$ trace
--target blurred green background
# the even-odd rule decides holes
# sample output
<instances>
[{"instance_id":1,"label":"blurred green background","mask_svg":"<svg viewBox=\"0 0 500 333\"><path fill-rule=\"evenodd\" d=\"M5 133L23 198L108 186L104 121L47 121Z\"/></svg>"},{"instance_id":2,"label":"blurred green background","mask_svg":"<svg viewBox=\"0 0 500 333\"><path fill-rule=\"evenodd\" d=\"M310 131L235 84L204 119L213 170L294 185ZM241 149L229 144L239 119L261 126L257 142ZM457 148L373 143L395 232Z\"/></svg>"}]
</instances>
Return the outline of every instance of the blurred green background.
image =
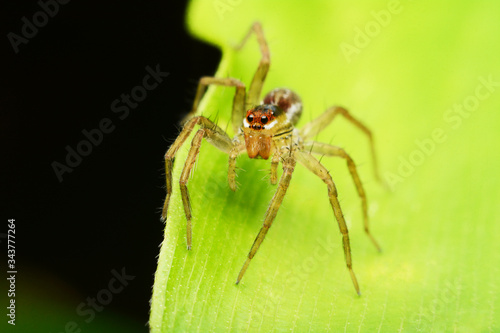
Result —
<instances>
[{"instance_id":1,"label":"blurred green background","mask_svg":"<svg viewBox=\"0 0 500 333\"><path fill-rule=\"evenodd\" d=\"M338 227L331 210L325 185L301 166L297 166L288 193L274 223L239 287L233 284L262 222L263 216L276 188L268 183L269 162L238 158L240 188L233 194L227 186L227 156L204 142L197 166L189 184L193 213L193 251L186 251L185 219L177 186L173 197L155 281L151 318L152 331L237 331L458 332L500 332L499 314L500 252L499 176L500 162L497 146L500 142L500 3L486 0L473 2L439 1L267 1L192 0L186 23L194 35L223 49L223 57L216 76L237 78L248 84L261 57L254 37L239 53L232 50L256 20L261 21L271 52L271 68L263 91L288 86L303 98L304 111L299 128L333 104L345 106L374 131L381 172L389 190L374 180L366 136L340 118L316 139L341 146L354 158L367 192L372 229L384 250L379 255L363 232L360 202L343 160L322 158L334 179L350 230L354 268L363 294L357 297L346 269ZM229 120L234 88L210 88L199 111L225 128ZM189 144L185 145L177 158L174 179L178 178Z\"/></svg>"}]
</instances>

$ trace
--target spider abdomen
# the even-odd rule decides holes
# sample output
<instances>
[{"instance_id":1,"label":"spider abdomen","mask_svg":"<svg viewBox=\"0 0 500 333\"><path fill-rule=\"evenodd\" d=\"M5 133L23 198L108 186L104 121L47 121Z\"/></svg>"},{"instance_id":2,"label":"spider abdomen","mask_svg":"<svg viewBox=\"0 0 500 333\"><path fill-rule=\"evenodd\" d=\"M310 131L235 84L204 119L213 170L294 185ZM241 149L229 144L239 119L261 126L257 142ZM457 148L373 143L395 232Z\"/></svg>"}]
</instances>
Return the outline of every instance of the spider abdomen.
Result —
<instances>
[{"instance_id":1,"label":"spider abdomen","mask_svg":"<svg viewBox=\"0 0 500 333\"><path fill-rule=\"evenodd\" d=\"M302 102L300 98L296 93L289 89L283 88L275 88L268 93L263 99L262 104L270 104L278 106L286 115L290 122L294 125L297 123L300 118L302 111Z\"/></svg>"}]
</instances>

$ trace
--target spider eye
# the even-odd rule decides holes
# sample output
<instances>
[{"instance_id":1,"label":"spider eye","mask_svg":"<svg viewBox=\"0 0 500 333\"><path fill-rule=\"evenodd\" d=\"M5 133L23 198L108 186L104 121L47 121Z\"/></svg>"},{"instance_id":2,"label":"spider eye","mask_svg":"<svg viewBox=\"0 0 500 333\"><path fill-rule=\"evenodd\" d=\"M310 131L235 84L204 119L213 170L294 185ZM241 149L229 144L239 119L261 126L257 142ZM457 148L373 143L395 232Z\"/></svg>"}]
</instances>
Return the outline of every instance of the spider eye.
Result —
<instances>
[{"instance_id":1,"label":"spider eye","mask_svg":"<svg viewBox=\"0 0 500 333\"><path fill-rule=\"evenodd\" d=\"M266 124L268 121L268 120L267 116L262 116L261 119L262 124Z\"/></svg>"},{"instance_id":2,"label":"spider eye","mask_svg":"<svg viewBox=\"0 0 500 333\"><path fill-rule=\"evenodd\" d=\"M254 118L255 117L251 114L247 116L247 120L249 123L253 122Z\"/></svg>"}]
</instances>

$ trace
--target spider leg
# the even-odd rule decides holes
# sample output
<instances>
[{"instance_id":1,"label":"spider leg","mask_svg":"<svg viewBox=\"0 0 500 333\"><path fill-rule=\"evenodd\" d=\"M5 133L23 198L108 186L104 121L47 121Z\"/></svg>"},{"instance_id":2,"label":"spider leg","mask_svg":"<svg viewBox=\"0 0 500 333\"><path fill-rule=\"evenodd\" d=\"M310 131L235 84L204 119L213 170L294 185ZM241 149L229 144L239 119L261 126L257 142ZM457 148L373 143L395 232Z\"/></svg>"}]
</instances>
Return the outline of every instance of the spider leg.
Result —
<instances>
[{"instance_id":1,"label":"spider leg","mask_svg":"<svg viewBox=\"0 0 500 333\"><path fill-rule=\"evenodd\" d=\"M247 258L237 278L236 285L240 282L248 267L252 258L253 258L264 239L276 216L287 190L295 167L296 162L293 156L286 156L283 161L283 173L279 182L277 190L271 201L266 213L263 224L251 248Z\"/></svg>"},{"instance_id":2,"label":"spider leg","mask_svg":"<svg viewBox=\"0 0 500 333\"><path fill-rule=\"evenodd\" d=\"M368 128L357 119L350 114L346 109L338 106L334 106L329 108L322 114L317 118L308 123L300 130L300 134L303 140L307 140L310 139L316 135L332 122L335 117L339 114L341 115L367 135L370 142L370 146L373 163L373 168L376 179L380 182L382 182L381 178L379 174L378 165L374 145L374 141L372 133Z\"/></svg>"},{"instance_id":3,"label":"spider leg","mask_svg":"<svg viewBox=\"0 0 500 333\"><path fill-rule=\"evenodd\" d=\"M236 183L236 159L239 155L241 153L246 150L245 149L245 144L238 141L233 140L234 147L233 145L233 147L229 153L229 160L228 177L228 181L230 188L232 191L236 191L237 188Z\"/></svg>"},{"instance_id":4,"label":"spider leg","mask_svg":"<svg viewBox=\"0 0 500 333\"><path fill-rule=\"evenodd\" d=\"M356 291L360 296L360 291L358 283L352 267L351 253L348 229L338 200L336 188L331 176L325 167L312 155L306 152L298 151L295 154L298 161L315 174L327 185L328 190L328 194L333 211L339 226L339 228L343 238L343 245L346 264L352 279Z\"/></svg>"},{"instance_id":5,"label":"spider leg","mask_svg":"<svg viewBox=\"0 0 500 333\"><path fill-rule=\"evenodd\" d=\"M235 95L233 101L233 106L231 118L234 133L237 133L245 114L245 97L246 99L245 85L237 79L231 78L202 77L199 82L192 109L182 122L185 123L196 114L200 102L208 85L234 86L236 89Z\"/></svg>"},{"instance_id":6,"label":"spider leg","mask_svg":"<svg viewBox=\"0 0 500 333\"><path fill-rule=\"evenodd\" d=\"M187 245L189 250L191 247L191 219L192 221L191 208L187 183L192 169L196 161L203 138L223 152L229 153L233 147L232 141L223 130L207 118L199 116L190 119L185 125L178 137L165 154L165 162L166 184L167 195L162 210L162 220L166 220L170 200L173 186L172 176L173 162L176 154L193 130L195 125L200 125L201 128L199 129L192 140L190 149L180 177L180 187L185 214L187 221Z\"/></svg>"},{"instance_id":7,"label":"spider leg","mask_svg":"<svg viewBox=\"0 0 500 333\"><path fill-rule=\"evenodd\" d=\"M258 105L263 85L266 77L269 70L270 62L270 54L267 42L266 42L262 28L260 22L255 22L242 41L236 48L238 50L242 48L245 44L252 33L252 31L256 35L258 44L259 44L262 57L260 61L256 72L253 78L248 91L247 102L247 107Z\"/></svg>"},{"instance_id":8,"label":"spider leg","mask_svg":"<svg viewBox=\"0 0 500 333\"><path fill-rule=\"evenodd\" d=\"M191 143L191 147L188 154L185 164L183 168L179 182L184 209L187 222L186 229L187 248L191 250L192 238L192 232L191 223L192 219L190 199L189 193L187 185L191 171L196 161L204 134L204 129L199 129L195 135Z\"/></svg>"},{"instance_id":9,"label":"spider leg","mask_svg":"<svg viewBox=\"0 0 500 333\"><path fill-rule=\"evenodd\" d=\"M277 151L273 154L271 162L271 167L270 182L273 186L274 185L277 183L277 170L280 159L280 152L279 150L275 150Z\"/></svg>"},{"instance_id":10,"label":"spider leg","mask_svg":"<svg viewBox=\"0 0 500 333\"><path fill-rule=\"evenodd\" d=\"M310 151L312 153L323 154L321 155L340 157L346 160L347 166L351 175L357 190L358 194L361 199L363 215L364 219L364 229L367 234L378 251L381 252L381 248L371 233L369 229L369 222L367 206L367 200L365 192L361 181L360 180L355 163L352 159L342 148L318 142L309 141L304 143L304 150Z\"/></svg>"}]
</instances>

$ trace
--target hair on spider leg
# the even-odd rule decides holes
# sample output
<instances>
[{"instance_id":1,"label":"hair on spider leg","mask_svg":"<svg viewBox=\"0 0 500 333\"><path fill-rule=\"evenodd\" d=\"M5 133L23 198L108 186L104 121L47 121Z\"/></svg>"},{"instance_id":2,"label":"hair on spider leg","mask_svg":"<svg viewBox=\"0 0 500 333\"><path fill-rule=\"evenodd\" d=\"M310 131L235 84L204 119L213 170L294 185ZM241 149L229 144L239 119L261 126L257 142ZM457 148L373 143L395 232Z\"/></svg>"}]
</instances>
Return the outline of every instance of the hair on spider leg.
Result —
<instances>
[{"instance_id":1,"label":"hair on spider leg","mask_svg":"<svg viewBox=\"0 0 500 333\"><path fill-rule=\"evenodd\" d=\"M220 109L217 109L213 120L212 123L213 121L213 127L211 128L212 130L216 128L217 126L218 128L219 119L219 115Z\"/></svg>"},{"instance_id":2,"label":"hair on spider leg","mask_svg":"<svg viewBox=\"0 0 500 333\"><path fill-rule=\"evenodd\" d=\"M237 189L239 189L241 185L241 183L240 182L236 180L235 182L236 188ZM226 181L226 184L229 188L229 185Z\"/></svg>"},{"instance_id":3,"label":"hair on spider leg","mask_svg":"<svg viewBox=\"0 0 500 333\"><path fill-rule=\"evenodd\" d=\"M231 121L227 121L225 126L224 131L226 134L228 131L229 125Z\"/></svg>"},{"instance_id":4,"label":"hair on spider leg","mask_svg":"<svg viewBox=\"0 0 500 333\"><path fill-rule=\"evenodd\" d=\"M261 179L261 181L266 181L270 179L271 173L271 169L269 168L265 168L267 169L258 169L259 172L265 172Z\"/></svg>"},{"instance_id":5,"label":"hair on spider leg","mask_svg":"<svg viewBox=\"0 0 500 333\"><path fill-rule=\"evenodd\" d=\"M220 119L219 115L220 111L218 108L217 111L213 120L208 117L207 118L211 120L212 120L212 127L210 128L209 129L213 131L216 131L219 126L220 129L219 123L219 119ZM227 133L228 125L229 127L229 122L226 122L224 130L225 133Z\"/></svg>"},{"instance_id":6,"label":"hair on spider leg","mask_svg":"<svg viewBox=\"0 0 500 333\"><path fill-rule=\"evenodd\" d=\"M281 163L282 163L286 160L285 159L284 157L280 155L279 158Z\"/></svg>"},{"instance_id":7,"label":"hair on spider leg","mask_svg":"<svg viewBox=\"0 0 500 333\"><path fill-rule=\"evenodd\" d=\"M158 169L158 170L161 174L163 176L163 180L166 175L165 171L165 167L164 166L159 168ZM163 186L162 184L162 188L166 188L166 187L165 183Z\"/></svg>"},{"instance_id":8,"label":"hair on spider leg","mask_svg":"<svg viewBox=\"0 0 500 333\"><path fill-rule=\"evenodd\" d=\"M165 135L160 136L162 137L163 141L167 143L169 147L171 145L175 142L175 139L168 137L163 136ZM173 125L176 127L177 129L177 125Z\"/></svg>"},{"instance_id":9,"label":"hair on spider leg","mask_svg":"<svg viewBox=\"0 0 500 333\"><path fill-rule=\"evenodd\" d=\"M195 170L197 169L198 163L198 158L194 163L194 164L189 173L189 180L191 180L194 176Z\"/></svg>"},{"instance_id":10,"label":"hair on spider leg","mask_svg":"<svg viewBox=\"0 0 500 333\"><path fill-rule=\"evenodd\" d=\"M267 171L266 177L267 176L269 176L270 177L272 173L272 168L270 167L262 170L263 171Z\"/></svg>"},{"instance_id":11,"label":"hair on spider leg","mask_svg":"<svg viewBox=\"0 0 500 333\"><path fill-rule=\"evenodd\" d=\"M324 156L325 156L327 155L323 154L319 157L318 162L321 163ZM328 172L329 173L330 173L329 169Z\"/></svg>"},{"instance_id":12,"label":"hair on spider leg","mask_svg":"<svg viewBox=\"0 0 500 333\"><path fill-rule=\"evenodd\" d=\"M309 150L309 154L312 154L313 149L315 144L314 140L310 146Z\"/></svg>"},{"instance_id":13,"label":"hair on spider leg","mask_svg":"<svg viewBox=\"0 0 500 333\"><path fill-rule=\"evenodd\" d=\"M293 149L289 146L291 145L286 145L288 146L284 146L280 149L287 150L288 150L288 156L292 156L292 151ZM283 163L285 160L284 154L280 154L279 158L281 163Z\"/></svg>"},{"instance_id":14,"label":"hair on spider leg","mask_svg":"<svg viewBox=\"0 0 500 333\"><path fill-rule=\"evenodd\" d=\"M329 142L327 142L331 145L334 141L335 136L336 138L336 133L333 133L331 137Z\"/></svg>"}]
</instances>

